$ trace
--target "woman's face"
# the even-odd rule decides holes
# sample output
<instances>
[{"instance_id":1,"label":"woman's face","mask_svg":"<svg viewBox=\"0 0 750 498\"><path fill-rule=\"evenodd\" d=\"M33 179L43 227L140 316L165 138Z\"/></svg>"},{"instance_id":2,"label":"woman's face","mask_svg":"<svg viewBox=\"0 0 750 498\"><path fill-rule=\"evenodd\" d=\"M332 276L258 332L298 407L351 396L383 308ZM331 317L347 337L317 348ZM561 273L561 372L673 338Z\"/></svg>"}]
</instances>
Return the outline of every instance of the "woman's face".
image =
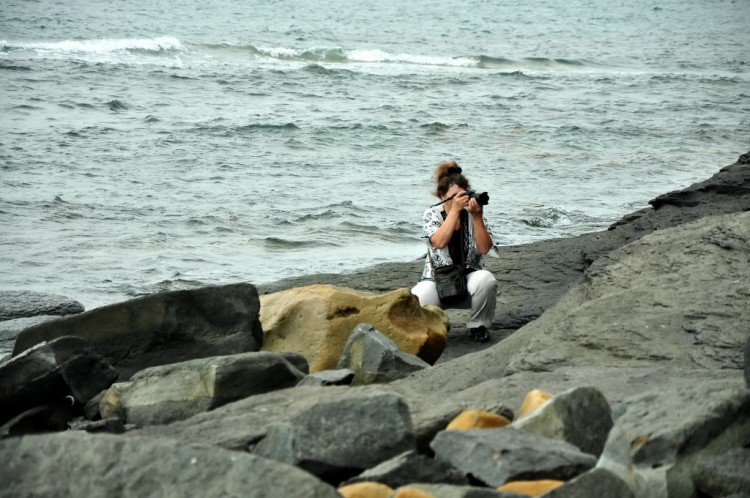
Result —
<instances>
[{"instance_id":1,"label":"woman's face","mask_svg":"<svg viewBox=\"0 0 750 498\"><path fill-rule=\"evenodd\" d=\"M451 198L458 193L463 191L465 190L456 184L452 184L449 188L447 192L440 198L443 200L447 200L445 199Z\"/></svg>"}]
</instances>

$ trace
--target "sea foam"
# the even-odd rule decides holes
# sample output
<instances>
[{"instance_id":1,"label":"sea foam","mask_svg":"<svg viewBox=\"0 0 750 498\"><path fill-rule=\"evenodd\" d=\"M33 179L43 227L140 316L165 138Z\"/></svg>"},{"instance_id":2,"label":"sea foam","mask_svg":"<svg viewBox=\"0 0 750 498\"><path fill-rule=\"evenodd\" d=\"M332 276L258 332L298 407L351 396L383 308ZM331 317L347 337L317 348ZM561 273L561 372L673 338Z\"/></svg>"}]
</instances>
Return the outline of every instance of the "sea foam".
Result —
<instances>
[{"instance_id":1,"label":"sea foam","mask_svg":"<svg viewBox=\"0 0 750 498\"><path fill-rule=\"evenodd\" d=\"M53 42L19 42L0 40L0 45L4 51L23 50L32 50L50 52L72 52L95 53L106 53L133 50L152 51L156 52L167 51L184 51L183 45L177 38L168 36L153 38L98 39L78 40L68 40Z\"/></svg>"}]
</instances>

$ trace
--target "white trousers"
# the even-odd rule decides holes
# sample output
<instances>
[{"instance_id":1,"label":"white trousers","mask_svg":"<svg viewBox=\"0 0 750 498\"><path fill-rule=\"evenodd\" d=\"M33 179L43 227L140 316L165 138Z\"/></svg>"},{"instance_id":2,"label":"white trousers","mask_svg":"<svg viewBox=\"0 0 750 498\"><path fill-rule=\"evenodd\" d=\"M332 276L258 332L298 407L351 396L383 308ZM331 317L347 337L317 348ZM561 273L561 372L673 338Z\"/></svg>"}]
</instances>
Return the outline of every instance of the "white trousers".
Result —
<instances>
[{"instance_id":1,"label":"white trousers","mask_svg":"<svg viewBox=\"0 0 750 498\"><path fill-rule=\"evenodd\" d=\"M489 328L494 320L497 296L497 283L493 274L487 270L478 270L467 274L467 288L471 297L463 303L452 307L464 309L471 308L470 320L465 324L468 329L483 326ZM417 296L421 305L434 305L445 309L438 296L435 282L431 280L421 280L411 289L411 293Z\"/></svg>"}]
</instances>

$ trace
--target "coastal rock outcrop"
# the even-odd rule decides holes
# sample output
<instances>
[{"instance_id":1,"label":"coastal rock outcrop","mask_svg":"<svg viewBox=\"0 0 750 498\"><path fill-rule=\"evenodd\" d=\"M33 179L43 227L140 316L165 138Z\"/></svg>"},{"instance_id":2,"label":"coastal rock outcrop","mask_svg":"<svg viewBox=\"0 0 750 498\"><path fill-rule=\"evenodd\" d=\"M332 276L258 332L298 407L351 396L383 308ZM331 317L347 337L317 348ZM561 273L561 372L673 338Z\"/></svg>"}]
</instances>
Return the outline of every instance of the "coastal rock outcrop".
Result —
<instances>
[{"instance_id":1,"label":"coastal rock outcrop","mask_svg":"<svg viewBox=\"0 0 750 498\"><path fill-rule=\"evenodd\" d=\"M301 356L291 353L284 354L261 352L250 352L241 354L197 359L179 363L149 368L136 373L130 380L112 385L99 403L102 418L119 417L123 422L140 426L166 423L187 418L195 414L213 409L224 404L253 395L294 386L306 375L292 363L307 364ZM291 363L286 357L296 356Z\"/></svg>"},{"instance_id":2,"label":"coastal rock outcrop","mask_svg":"<svg viewBox=\"0 0 750 498\"><path fill-rule=\"evenodd\" d=\"M399 289L380 295L368 293L327 285L313 285L283 291L262 296L260 318L265 335L263 346L263 351L290 351L300 353L308 359L312 372L335 368L349 338L356 326L362 323L368 323L395 342L402 351L417 356L430 364L435 362L445 347L449 322L446 314L436 307L422 307L408 289Z\"/></svg>"},{"instance_id":3,"label":"coastal rock outcrop","mask_svg":"<svg viewBox=\"0 0 750 498\"><path fill-rule=\"evenodd\" d=\"M336 368L343 369L348 369L354 372L352 384L357 385L361 384L386 383L406 376L412 372L431 367L425 361L413 355L401 351L396 343L380 332L376 330L369 324L360 324L355 329L345 345L344 350Z\"/></svg>"},{"instance_id":4,"label":"coastal rock outcrop","mask_svg":"<svg viewBox=\"0 0 750 498\"><path fill-rule=\"evenodd\" d=\"M586 280L573 288L542 316L495 346L413 374L391 385L407 391L432 392L442 396L473 388L488 379L516 377L515 383L506 382L503 391L515 397L520 389L541 388L552 393L567 390L576 379L601 391L611 404L642 391L645 382L658 383L668 374L676 385L692 378L713 379L727 376L727 368L740 374L744 362L743 351L748 335L750 289L744 276L750 274L750 212L713 216L672 228L657 231L600 258L586 272Z\"/></svg>"},{"instance_id":5,"label":"coastal rock outcrop","mask_svg":"<svg viewBox=\"0 0 750 498\"><path fill-rule=\"evenodd\" d=\"M349 371L321 370L314 387L302 385L247 397L175 422L132 429L119 436L121 441L170 439L177 454L192 442L233 449L232 456L257 451L310 471L305 476L340 486L363 479L383 482L377 489L399 486L390 497L519 497L518 491L549 489L545 496L556 498L725 496L743 493L750 440L750 392L748 384L748 254L750 235L749 189L750 168L733 164L709 181L670 195L614 225L610 231L502 250L502 259L488 262L500 269L497 279L519 280L500 289L496 324L506 329L503 341L479 351L458 348L453 357L386 384L347 386L327 385L327 378L346 379ZM385 292L412 280L415 274L397 273L416 265L408 264L370 268L365 275L311 276L312 281L348 282ZM121 423L70 421L71 410L52 403L25 411L15 428L41 416L57 424L49 430L126 430ZM447 430L452 423L465 428L513 420L513 410L523 400L518 419L509 427L465 431ZM16 459L12 438L0 441L0 480L5 482L5 458ZM441 468L473 485L440 483ZM574 464L558 466L554 461L557 447L562 445ZM282 486L267 490L266 496L297 496ZM541 317L511 334L511 329L533 318L535 311L545 311ZM307 365L297 354L285 356L299 369ZM448 337L452 346L461 345L456 332ZM731 216L701 216L736 209ZM353 498L366 487L348 488ZM340 317L358 313L339 307ZM19 493L35 494L25 482ZM328 315L326 307L313 307L319 315ZM98 396L86 403L85 412L97 403ZM399 414L395 423L382 410ZM310 325L298 319L298 333ZM438 481L432 484L409 482L414 479ZM359 319L343 332L348 338ZM63 442L73 453L80 447ZM82 470L70 468L80 478Z\"/></svg>"},{"instance_id":6,"label":"coastal rock outcrop","mask_svg":"<svg viewBox=\"0 0 750 498\"><path fill-rule=\"evenodd\" d=\"M110 362L120 373L123 381L144 368L211 356L257 351L261 346L263 337L258 316L260 306L256 288L250 284L227 285L160 293L94 309L83 313L40 324L23 330L16 340L14 356L40 342L67 335L81 336L88 341L92 349Z\"/></svg>"},{"instance_id":7,"label":"coastal rock outcrop","mask_svg":"<svg viewBox=\"0 0 750 498\"><path fill-rule=\"evenodd\" d=\"M127 437L71 431L66 433L15 438L3 441L0 453L0 465L3 480L0 489L0 497L39 496L122 496L125 489L127 496L240 496L258 498L289 496L302 496L314 498L341 498L334 488L298 468L245 453L154 438Z\"/></svg>"}]
</instances>

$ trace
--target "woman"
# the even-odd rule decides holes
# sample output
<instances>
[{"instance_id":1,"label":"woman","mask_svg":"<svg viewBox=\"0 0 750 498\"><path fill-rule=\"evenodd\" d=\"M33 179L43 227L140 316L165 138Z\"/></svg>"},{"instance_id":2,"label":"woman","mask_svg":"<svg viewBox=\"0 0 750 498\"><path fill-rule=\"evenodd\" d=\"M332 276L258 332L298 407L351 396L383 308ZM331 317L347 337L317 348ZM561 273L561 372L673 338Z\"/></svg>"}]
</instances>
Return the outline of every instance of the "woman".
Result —
<instances>
[{"instance_id":1,"label":"woman","mask_svg":"<svg viewBox=\"0 0 750 498\"><path fill-rule=\"evenodd\" d=\"M466 193L470 186L468 181L455 161L441 163L436 170L436 189L435 194L442 202L427 209L424 214L424 234L428 241L428 254L420 282L410 291L417 296L422 305L430 304L442 307L447 307L440 300L433 277L433 264L437 267L453 264L454 259L460 261L462 252L465 266L467 288L470 294L471 316L466 325L473 341L486 342L490 339L488 329L493 322L496 303L496 280L492 273L484 269L482 255L487 254L494 246L491 232L483 215L483 206Z\"/></svg>"}]
</instances>

